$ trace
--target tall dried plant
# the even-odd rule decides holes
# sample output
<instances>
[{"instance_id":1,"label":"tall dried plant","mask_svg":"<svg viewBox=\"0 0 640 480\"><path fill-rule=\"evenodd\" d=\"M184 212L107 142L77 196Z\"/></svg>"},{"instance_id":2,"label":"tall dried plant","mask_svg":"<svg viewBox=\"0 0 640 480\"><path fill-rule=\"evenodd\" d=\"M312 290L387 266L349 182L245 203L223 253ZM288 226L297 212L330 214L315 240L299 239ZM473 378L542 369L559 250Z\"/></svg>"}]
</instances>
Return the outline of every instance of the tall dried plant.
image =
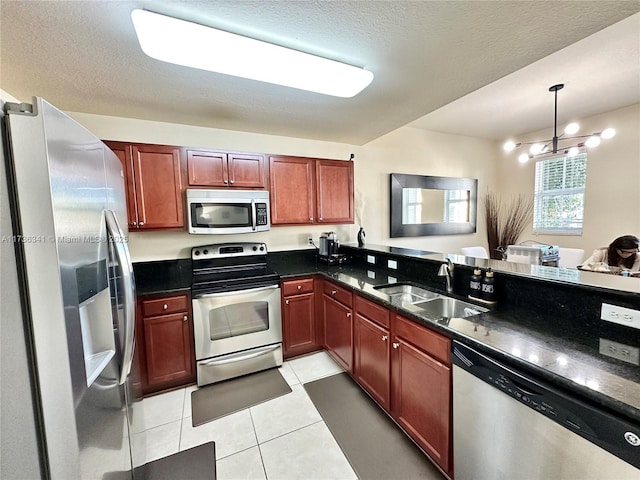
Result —
<instances>
[{"instance_id":1,"label":"tall dried plant","mask_svg":"<svg viewBox=\"0 0 640 480\"><path fill-rule=\"evenodd\" d=\"M499 247L505 250L507 246L516 244L520 236L526 227L528 222L532 221L533 207L533 198L523 194L519 194L504 201L495 194L490 192L485 195L485 209L487 236L489 250L489 254L492 259L503 259Z\"/></svg>"}]
</instances>

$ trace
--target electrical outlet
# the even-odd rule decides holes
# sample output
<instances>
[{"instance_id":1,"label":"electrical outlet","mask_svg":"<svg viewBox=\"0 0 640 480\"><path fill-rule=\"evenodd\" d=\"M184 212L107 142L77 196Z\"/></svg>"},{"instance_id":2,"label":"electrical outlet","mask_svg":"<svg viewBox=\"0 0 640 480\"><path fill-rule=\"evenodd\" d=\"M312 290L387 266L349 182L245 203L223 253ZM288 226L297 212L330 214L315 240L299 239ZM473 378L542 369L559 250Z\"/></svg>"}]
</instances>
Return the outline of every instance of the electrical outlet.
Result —
<instances>
[{"instance_id":1,"label":"electrical outlet","mask_svg":"<svg viewBox=\"0 0 640 480\"><path fill-rule=\"evenodd\" d=\"M375 264L376 263L376 259L375 256L371 255L367 255L367 262L371 264Z\"/></svg>"},{"instance_id":2,"label":"electrical outlet","mask_svg":"<svg viewBox=\"0 0 640 480\"><path fill-rule=\"evenodd\" d=\"M636 365L640 365L640 350L639 348L623 344L606 339L600 337L599 342L599 353L623 361Z\"/></svg>"},{"instance_id":3,"label":"electrical outlet","mask_svg":"<svg viewBox=\"0 0 640 480\"><path fill-rule=\"evenodd\" d=\"M313 245L313 238L312 236L308 236L308 237L307 241L309 245Z\"/></svg>"},{"instance_id":4,"label":"electrical outlet","mask_svg":"<svg viewBox=\"0 0 640 480\"><path fill-rule=\"evenodd\" d=\"M640 329L640 311L614 305L603 303L601 310L601 319L610 322L635 328Z\"/></svg>"},{"instance_id":5,"label":"electrical outlet","mask_svg":"<svg viewBox=\"0 0 640 480\"><path fill-rule=\"evenodd\" d=\"M387 263L388 268L391 269L397 269L397 261L393 260L388 260Z\"/></svg>"}]
</instances>

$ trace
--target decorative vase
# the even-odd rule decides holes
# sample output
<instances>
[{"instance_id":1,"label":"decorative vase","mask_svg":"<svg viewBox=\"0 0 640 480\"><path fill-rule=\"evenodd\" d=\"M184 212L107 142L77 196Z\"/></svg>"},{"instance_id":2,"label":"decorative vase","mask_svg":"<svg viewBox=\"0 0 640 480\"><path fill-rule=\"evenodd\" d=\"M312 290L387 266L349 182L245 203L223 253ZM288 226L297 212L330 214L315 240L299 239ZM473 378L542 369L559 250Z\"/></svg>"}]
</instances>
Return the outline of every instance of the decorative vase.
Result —
<instances>
[{"instance_id":1,"label":"decorative vase","mask_svg":"<svg viewBox=\"0 0 640 480\"><path fill-rule=\"evenodd\" d=\"M357 235L358 246L363 248L364 244L365 232L362 226L360 228Z\"/></svg>"}]
</instances>

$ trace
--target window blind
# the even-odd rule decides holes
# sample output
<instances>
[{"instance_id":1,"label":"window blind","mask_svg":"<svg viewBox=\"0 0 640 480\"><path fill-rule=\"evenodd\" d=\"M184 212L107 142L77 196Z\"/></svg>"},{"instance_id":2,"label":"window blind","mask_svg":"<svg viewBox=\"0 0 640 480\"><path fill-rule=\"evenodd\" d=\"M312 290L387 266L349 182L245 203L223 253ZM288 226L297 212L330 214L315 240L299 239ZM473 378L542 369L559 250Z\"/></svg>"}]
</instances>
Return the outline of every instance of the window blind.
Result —
<instances>
[{"instance_id":1,"label":"window blind","mask_svg":"<svg viewBox=\"0 0 640 480\"><path fill-rule=\"evenodd\" d=\"M569 157L565 155L548 158L537 162L535 168L534 205L534 233L581 235L582 234L584 211L584 194L586 179L587 153L582 153L574 157Z\"/></svg>"}]
</instances>

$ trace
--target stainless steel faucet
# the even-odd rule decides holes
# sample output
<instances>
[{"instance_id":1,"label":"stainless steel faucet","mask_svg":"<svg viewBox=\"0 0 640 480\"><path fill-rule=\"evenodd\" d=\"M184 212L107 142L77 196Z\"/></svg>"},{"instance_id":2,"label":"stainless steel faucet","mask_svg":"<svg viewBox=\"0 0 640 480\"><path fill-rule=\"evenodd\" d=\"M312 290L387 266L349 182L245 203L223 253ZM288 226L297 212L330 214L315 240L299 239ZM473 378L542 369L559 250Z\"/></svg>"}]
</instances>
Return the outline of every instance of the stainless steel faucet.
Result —
<instances>
[{"instance_id":1,"label":"stainless steel faucet","mask_svg":"<svg viewBox=\"0 0 640 480\"><path fill-rule=\"evenodd\" d=\"M453 286L454 266L451 259L447 258L447 262L442 264L441 265L438 272L437 276L446 276L446 289L448 293L453 293Z\"/></svg>"}]
</instances>

